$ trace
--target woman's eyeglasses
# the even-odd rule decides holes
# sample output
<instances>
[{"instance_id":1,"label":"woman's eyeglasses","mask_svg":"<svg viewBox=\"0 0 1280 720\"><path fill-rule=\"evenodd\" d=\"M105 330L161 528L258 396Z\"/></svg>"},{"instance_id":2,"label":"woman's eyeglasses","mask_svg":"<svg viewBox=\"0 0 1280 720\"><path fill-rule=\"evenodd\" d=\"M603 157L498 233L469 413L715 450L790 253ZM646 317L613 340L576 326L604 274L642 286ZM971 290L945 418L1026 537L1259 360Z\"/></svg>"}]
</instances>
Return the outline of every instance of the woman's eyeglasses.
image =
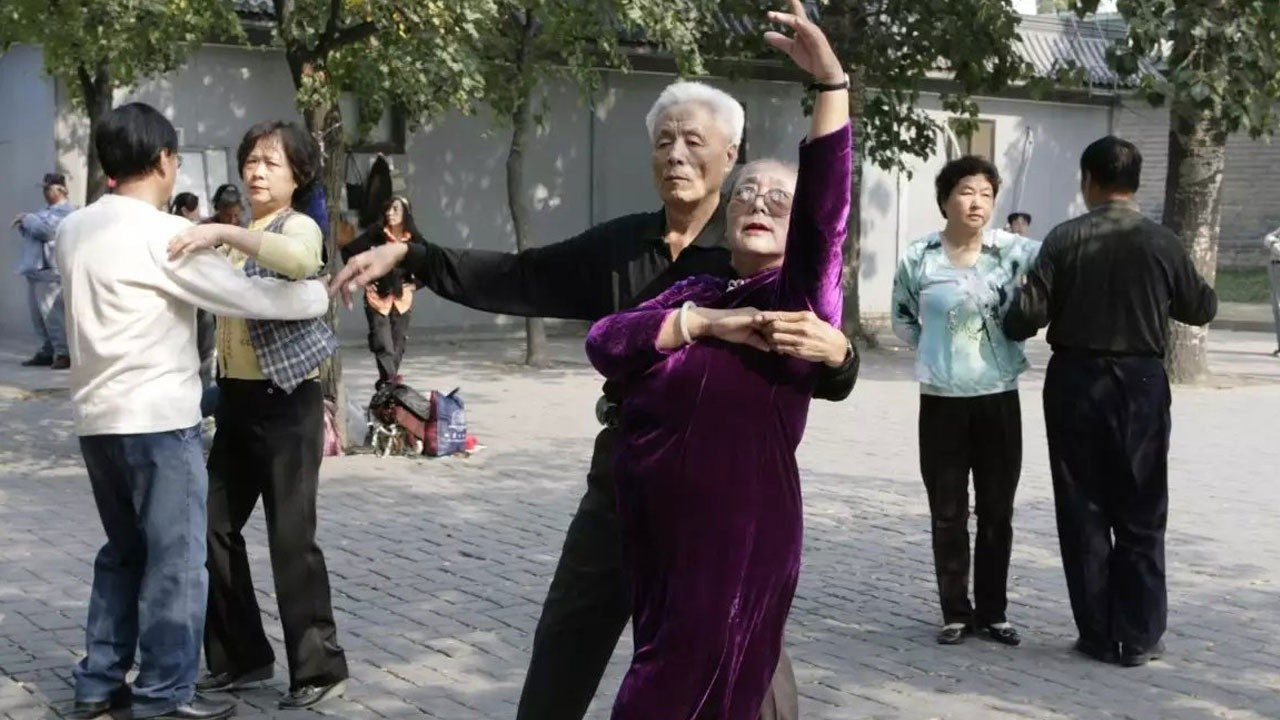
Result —
<instances>
[{"instance_id":1,"label":"woman's eyeglasses","mask_svg":"<svg viewBox=\"0 0 1280 720\"><path fill-rule=\"evenodd\" d=\"M785 217L790 213L793 197L791 193L777 188L764 191L754 185L744 184L734 190L730 202L745 207L753 206L757 198L763 196L766 212L775 217Z\"/></svg>"}]
</instances>

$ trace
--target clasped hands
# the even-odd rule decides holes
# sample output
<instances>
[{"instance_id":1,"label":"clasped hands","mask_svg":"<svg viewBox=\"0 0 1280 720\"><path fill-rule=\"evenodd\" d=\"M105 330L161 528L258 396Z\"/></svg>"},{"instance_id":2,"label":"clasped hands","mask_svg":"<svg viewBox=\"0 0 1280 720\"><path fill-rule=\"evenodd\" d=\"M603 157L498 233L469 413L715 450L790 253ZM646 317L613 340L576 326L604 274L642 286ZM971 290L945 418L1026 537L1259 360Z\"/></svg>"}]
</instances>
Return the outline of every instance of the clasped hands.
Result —
<instances>
[{"instance_id":1,"label":"clasped hands","mask_svg":"<svg viewBox=\"0 0 1280 720\"><path fill-rule=\"evenodd\" d=\"M774 352L813 362L821 362L835 368L843 363L848 353L848 343L842 332L810 311L762 311L755 308L716 309L699 307L689 310L690 334L694 337L714 337L723 341L751 346L766 352Z\"/></svg>"}]
</instances>

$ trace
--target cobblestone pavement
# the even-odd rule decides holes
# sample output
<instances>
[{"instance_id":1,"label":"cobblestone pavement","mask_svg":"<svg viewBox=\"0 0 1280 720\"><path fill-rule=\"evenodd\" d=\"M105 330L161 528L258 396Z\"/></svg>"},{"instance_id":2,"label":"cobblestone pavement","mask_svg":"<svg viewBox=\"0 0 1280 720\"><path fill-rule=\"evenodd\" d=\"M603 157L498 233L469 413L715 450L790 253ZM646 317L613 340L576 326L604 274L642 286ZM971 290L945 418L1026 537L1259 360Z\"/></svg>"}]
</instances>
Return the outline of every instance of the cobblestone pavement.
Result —
<instances>
[{"instance_id":1,"label":"cobblestone pavement","mask_svg":"<svg viewBox=\"0 0 1280 720\"><path fill-rule=\"evenodd\" d=\"M1033 371L1024 387L1025 466L1018 501L1010 612L1027 640L1016 650L977 640L951 649L933 644L936 612L924 493L916 471L916 397L907 354L890 350L870 353L855 396L841 404L815 403L800 458L805 484L807 536L802 576L788 630L806 718L996 719L1011 718L1259 719L1280 717L1280 651L1272 641L1280 616L1280 533L1274 518L1280 503L1280 445L1275 431L1280 403L1280 361L1266 355L1274 346L1268 335L1220 332L1213 335L1214 385L1175 391L1169 540L1170 622L1166 660L1129 671L1080 659L1068 650L1074 634L1057 549L1038 391L1041 374ZM354 675L347 697L322 709L341 718L512 718L535 621L572 510L583 489L598 382L582 359L579 340L555 340L556 366L540 373L519 368L517 342L414 348L406 376L421 389L463 387L474 431L489 448L468 459L433 461L353 456L324 464L319 535L331 572L339 629ZM66 394L53 374L17 369L18 347L0 353L0 718L56 717L71 701L70 670L80 651L91 560L103 537L70 431ZM260 512L247 530L262 607L275 613ZM281 665L271 686L240 694L242 717L271 717L286 677ZM631 646L624 637L589 717L605 719ZM346 350L351 387L371 388L372 366L364 352ZM1042 369L1046 348L1037 344L1032 359ZM278 646L280 631L273 616L268 627Z\"/></svg>"}]
</instances>

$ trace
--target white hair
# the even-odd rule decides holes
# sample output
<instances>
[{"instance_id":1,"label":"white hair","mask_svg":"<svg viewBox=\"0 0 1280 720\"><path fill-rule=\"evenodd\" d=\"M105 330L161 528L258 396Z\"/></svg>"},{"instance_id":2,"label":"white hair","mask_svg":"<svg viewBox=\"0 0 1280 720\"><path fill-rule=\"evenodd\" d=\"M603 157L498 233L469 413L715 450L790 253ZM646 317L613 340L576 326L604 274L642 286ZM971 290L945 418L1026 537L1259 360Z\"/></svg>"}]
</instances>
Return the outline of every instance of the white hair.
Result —
<instances>
[{"instance_id":1,"label":"white hair","mask_svg":"<svg viewBox=\"0 0 1280 720\"><path fill-rule=\"evenodd\" d=\"M798 178L799 166L791 161L779 158L766 157L753 160L741 166L735 176L731 186L730 192L736 191L743 180L754 175L761 166L774 166L789 174L794 178Z\"/></svg>"},{"instance_id":2,"label":"white hair","mask_svg":"<svg viewBox=\"0 0 1280 720\"><path fill-rule=\"evenodd\" d=\"M645 119L651 142L656 139L657 123L666 113L676 106L688 103L700 103L709 108L733 145L740 145L745 125L745 112L741 104L728 93L701 82L691 81L680 81L668 85L662 92L652 106Z\"/></svg>"}]
</instances>

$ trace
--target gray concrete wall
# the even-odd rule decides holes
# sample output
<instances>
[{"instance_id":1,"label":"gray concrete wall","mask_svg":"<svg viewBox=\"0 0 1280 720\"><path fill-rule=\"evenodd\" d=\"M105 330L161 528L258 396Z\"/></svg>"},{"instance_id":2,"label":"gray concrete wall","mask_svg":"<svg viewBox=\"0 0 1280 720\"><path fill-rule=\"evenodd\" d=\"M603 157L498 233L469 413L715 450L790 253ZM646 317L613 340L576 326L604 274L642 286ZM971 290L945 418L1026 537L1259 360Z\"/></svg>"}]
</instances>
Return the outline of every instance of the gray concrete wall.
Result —
<instances>
[{"instance_id":1,"label":"gray concrete wall","mask_svg":"<svg viewBox=\"0 0 1280 720\"><path fill-rule=\"evenodd\" d=\"M14 272L19 258L21 237L10 224L17 213L37 210L44 205L40 184L43 174L55 170L54 128L55 118L55 84L42 73L42 54L38 47L18 45L0 56L0 238L0 275L6 279L0 285L0 334L34 339L27 306L27 283ZM63 168L73 174L75 168Z\"/></svg>"}]
</instances>

